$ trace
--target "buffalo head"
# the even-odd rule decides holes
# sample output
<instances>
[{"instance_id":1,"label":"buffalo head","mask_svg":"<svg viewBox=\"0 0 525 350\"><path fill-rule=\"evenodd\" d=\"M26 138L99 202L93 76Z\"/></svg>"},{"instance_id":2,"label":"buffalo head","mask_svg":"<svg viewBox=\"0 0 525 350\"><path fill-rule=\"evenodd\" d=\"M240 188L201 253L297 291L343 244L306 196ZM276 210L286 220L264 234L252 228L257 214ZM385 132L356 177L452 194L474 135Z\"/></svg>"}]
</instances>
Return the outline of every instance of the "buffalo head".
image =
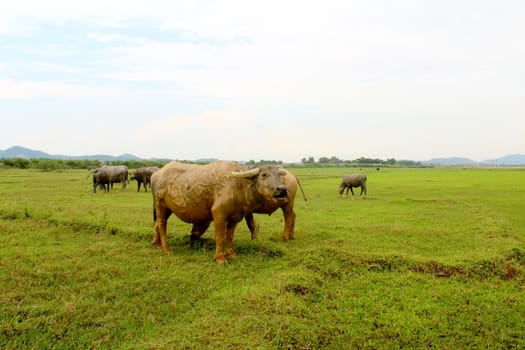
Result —
<instances>
[{"instance_id":1,"label":"buffalo head","mask_svg":"<svg viewBox=\"0 0 525 350\"><path fill-rule=\"evenodd\" d=\"M253 179L255 182L255 187L257 192L264 197L274 199L286 201L288 194L288 188L281 182L281 176L286 175L286 171L273 166L261 166L256 168L243 171L233 171L232 176L240 178L244 178Z\"/></svg>"}]
</instances>

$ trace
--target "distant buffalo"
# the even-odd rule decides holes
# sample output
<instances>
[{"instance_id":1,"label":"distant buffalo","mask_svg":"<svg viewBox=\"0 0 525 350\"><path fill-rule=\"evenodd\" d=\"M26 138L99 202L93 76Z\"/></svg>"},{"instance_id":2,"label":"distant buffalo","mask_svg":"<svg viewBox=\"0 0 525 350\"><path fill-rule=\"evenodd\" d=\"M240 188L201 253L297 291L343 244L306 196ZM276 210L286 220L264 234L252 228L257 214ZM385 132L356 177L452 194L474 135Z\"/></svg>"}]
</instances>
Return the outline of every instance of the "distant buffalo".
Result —
<instances>
[{"instance_id":1,"label":"distant buffalo","mask_svg":"<svg viewBox=\"0 0 525 350\"><path fill-rule=\"evenodd\" d=\"M96 169L98 170L92 172L93 180L93 192L96 193L96 191L97 187L102 189L105 191L103 192L109 191L110 183L110 178L111 178L110 174L108 170L103 168Z\"/></svg>"},{"instance_id":2,"label":"distant buffalo","mask_svg":"<svg viewBox=\"0 0 525 350\"><path fill-rule=\"evenodd\" d=\"M96 187L99 187L101 185L107 185L107 191L110 187L113 188L113 183L122 183L122 189L125 189L128 179L128 167L124 165L117 166L113 166L103 165L103 166L94 170L89 173L93 175L93 180L94 192L96 192ZM105 186L103 190L106 190Z\"/></svg>"},{"instance_id":3,"label":"distant buffalo","mask_svg":"<svg viewBox=\"0 0 525 350\"><path fill-rule=\"evenodd\" d=\"M136 180L138 185L137 190L138 193L140 190L141 184L143 184L144 190L146 193L147 191L147 186L151 184L150 183L151 177L153 173L159 170L159 168L155 166L150 166L152 167L142 167L131 173L130 178L130 180Z\"/></svg>"},{"instance_id":4,"label":"distant buffalo","mask_svg":"<svg viewBox=\"0 0 525 350\"><path fill-rule=\"evenodd\" d=\"M361 187L360 195L366 194L366 189L367 179L366 175L362 174L348 174L343 176L342 181L339 188L339 193L341 196L346 188L346 195L348 195L349 189L354 196L353 187Z\"/></svg>"}]
</instances>

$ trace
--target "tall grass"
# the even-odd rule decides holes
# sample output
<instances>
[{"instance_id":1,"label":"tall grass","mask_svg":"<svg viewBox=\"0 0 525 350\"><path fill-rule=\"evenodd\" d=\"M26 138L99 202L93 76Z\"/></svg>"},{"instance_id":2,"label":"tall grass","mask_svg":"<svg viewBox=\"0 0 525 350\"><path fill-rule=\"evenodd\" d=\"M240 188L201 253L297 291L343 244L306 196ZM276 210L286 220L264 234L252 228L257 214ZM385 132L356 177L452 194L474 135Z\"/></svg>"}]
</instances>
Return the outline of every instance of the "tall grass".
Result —
<instances>
[{"instance_id":1,"label":"tall grass","mask_svg":"<svg viewBox=\"0 0 525 350\"><path fill-rule=\"evenodd\" d=\"M246 225L239 223L233 243L238 256L228 267L216 266L213 260L214 243L212 227L196 244L188 238L190 226L173 217L167 224L173 255L166 255L151 245L153 230L151 193L137 192L134 184L121 191L118 183L112 192L95 194L85 171L41 172L30 170L0 170L0 348L107 349L238 349L439 348L477 348L504 349L525 347L525 217L525 170L513 169L363 169L368 176L368 196L338 196L337 189L341 176L356 169L329 168L307 169L292 169L299 176L309 200L296 199L296 240L279 243L283 222L281 213L255 216L260 229L258 241L251 241Z\"/></svg>"}]
</instances>

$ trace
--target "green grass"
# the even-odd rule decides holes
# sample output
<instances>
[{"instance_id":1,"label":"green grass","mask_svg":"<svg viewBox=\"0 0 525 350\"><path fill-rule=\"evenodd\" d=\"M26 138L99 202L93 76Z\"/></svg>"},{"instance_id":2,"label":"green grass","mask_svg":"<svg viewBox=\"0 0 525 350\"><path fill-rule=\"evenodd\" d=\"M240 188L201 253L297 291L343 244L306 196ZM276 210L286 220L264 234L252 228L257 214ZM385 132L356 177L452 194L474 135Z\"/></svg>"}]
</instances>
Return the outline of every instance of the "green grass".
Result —
<instances>
[{"instance_id":1,"label":"green grass","mask_svg":"<svg viewBox=\"0 0 525 350\"><path fill-rule=\"evenodd\" d=\"M339 196L337 190L341 176L356 169L329 168L291 169L299 176L309 200L296 199L296 240L283 243L279 242L283 221L280 211L271 216L255 215L260 228L258 241L251 241L245 223L239 223L233 244L238 256L225 268L213 263L214 247L212 227L200 242L192 243L188 237L190 226L171 217L167 226L173 255L166 255L151 245L153 230L151 193L137 192L133 182L123 192L117 183L113 192L93 194L86 171L44 172L28 170L0 170L0 348L71 349L87 348L108 349L239 349L440 348L444 349L473 348L503 349L525 348L525 169L362 169L368 176L368 197Z\"/></svg>"}]
</instances>

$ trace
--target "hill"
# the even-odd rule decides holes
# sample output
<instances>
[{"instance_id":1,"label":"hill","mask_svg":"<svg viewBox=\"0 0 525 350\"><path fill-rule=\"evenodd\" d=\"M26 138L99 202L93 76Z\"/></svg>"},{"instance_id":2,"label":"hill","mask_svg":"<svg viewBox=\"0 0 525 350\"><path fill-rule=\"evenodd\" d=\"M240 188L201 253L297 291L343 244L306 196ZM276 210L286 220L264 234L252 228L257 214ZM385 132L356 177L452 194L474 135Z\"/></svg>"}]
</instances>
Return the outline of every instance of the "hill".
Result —
<instances>
[{"instance_id":1,"label":"hill","mask_svg":"<svg viewBox=\"0 0 525 350\"><path fill-rule=\"evenodd\" d=\"M511 166L525 165L525 155L523 154L514 154L510 155L507 155L503 157L495 159L487 160L480 162L484 165L513 165Z\"/></svg>"},{"instance_id":2,"label":"hill","mask_svg":"<svg viewBox=\"0 0 525 350\"><path fill-rule=\"evenodd\" d=\"M14 146L4 150L5 151L0 150L0 158L24 158L28 159L35 158L51 158L51 156L45 152L34 150L29 149L19 146Z\"/></svg>"},{"instance_id":3,"label":"hill","mask_svg":"<svg viewBox=\"0 0 525 350\"><path fill-rule=\"evenodd\" d=\"M473 165L477 165L478 163L468 158L455 157L452 157L448 158L434 158L427 161L423 162L425 164L441 166L462 166L467 165L471 166Z\"/></svg>"},{"instance_id":4,"label":"hill","mask_svg":"<svg viewBox=\"0 0 525 350\"><path fill-rule=\"evenodd\" d=\"M102 154L76 156L60 155L55 155L40 151L18 146L14 146L4 150L0 150L0 158L13 158L36 159L91 160L98 160L104 162L108 161L153 160L161 160L159 159L144 159L128 153L117 156ZM525 154L511 154L499 158L486 160L478 162L468 158L459 157L437 158L433 158L427 161L421 163L433 166L525 166ZM196 162L210 162L216 160L215 158L204 158L196 160Z\"/></svg>"},{"instance_id":5,"label":"hill","mask_svg":"<svg viewBox=\"0 0 525 350\"><path fill-rule=\"evenodd\" d=\"M108 155L102 154L90 155L78 156L56 155L49 154L45 152L31 149L19 146L14 146L4 150L0 150L0 158L14 158L37 159L62 159L66 160L70 159L77 160L88 160L111 161L143 160L143 159L131 154L124 154L117 156Z\"/></svg>"},{"instance_id":6,"label":"hill","mask_svg":"<svg viewBox=\"0 0 525 350\"><path fill-rule=\"evenodd\" d=\"M525 154L514 154L512 155L507 155L499 158L486 160L479 162L473 160L468 158L455 157L443 158L434 158L422 163L437 166L500 166L521 166L525 165Z\"/></svg>"}]
</instances>

